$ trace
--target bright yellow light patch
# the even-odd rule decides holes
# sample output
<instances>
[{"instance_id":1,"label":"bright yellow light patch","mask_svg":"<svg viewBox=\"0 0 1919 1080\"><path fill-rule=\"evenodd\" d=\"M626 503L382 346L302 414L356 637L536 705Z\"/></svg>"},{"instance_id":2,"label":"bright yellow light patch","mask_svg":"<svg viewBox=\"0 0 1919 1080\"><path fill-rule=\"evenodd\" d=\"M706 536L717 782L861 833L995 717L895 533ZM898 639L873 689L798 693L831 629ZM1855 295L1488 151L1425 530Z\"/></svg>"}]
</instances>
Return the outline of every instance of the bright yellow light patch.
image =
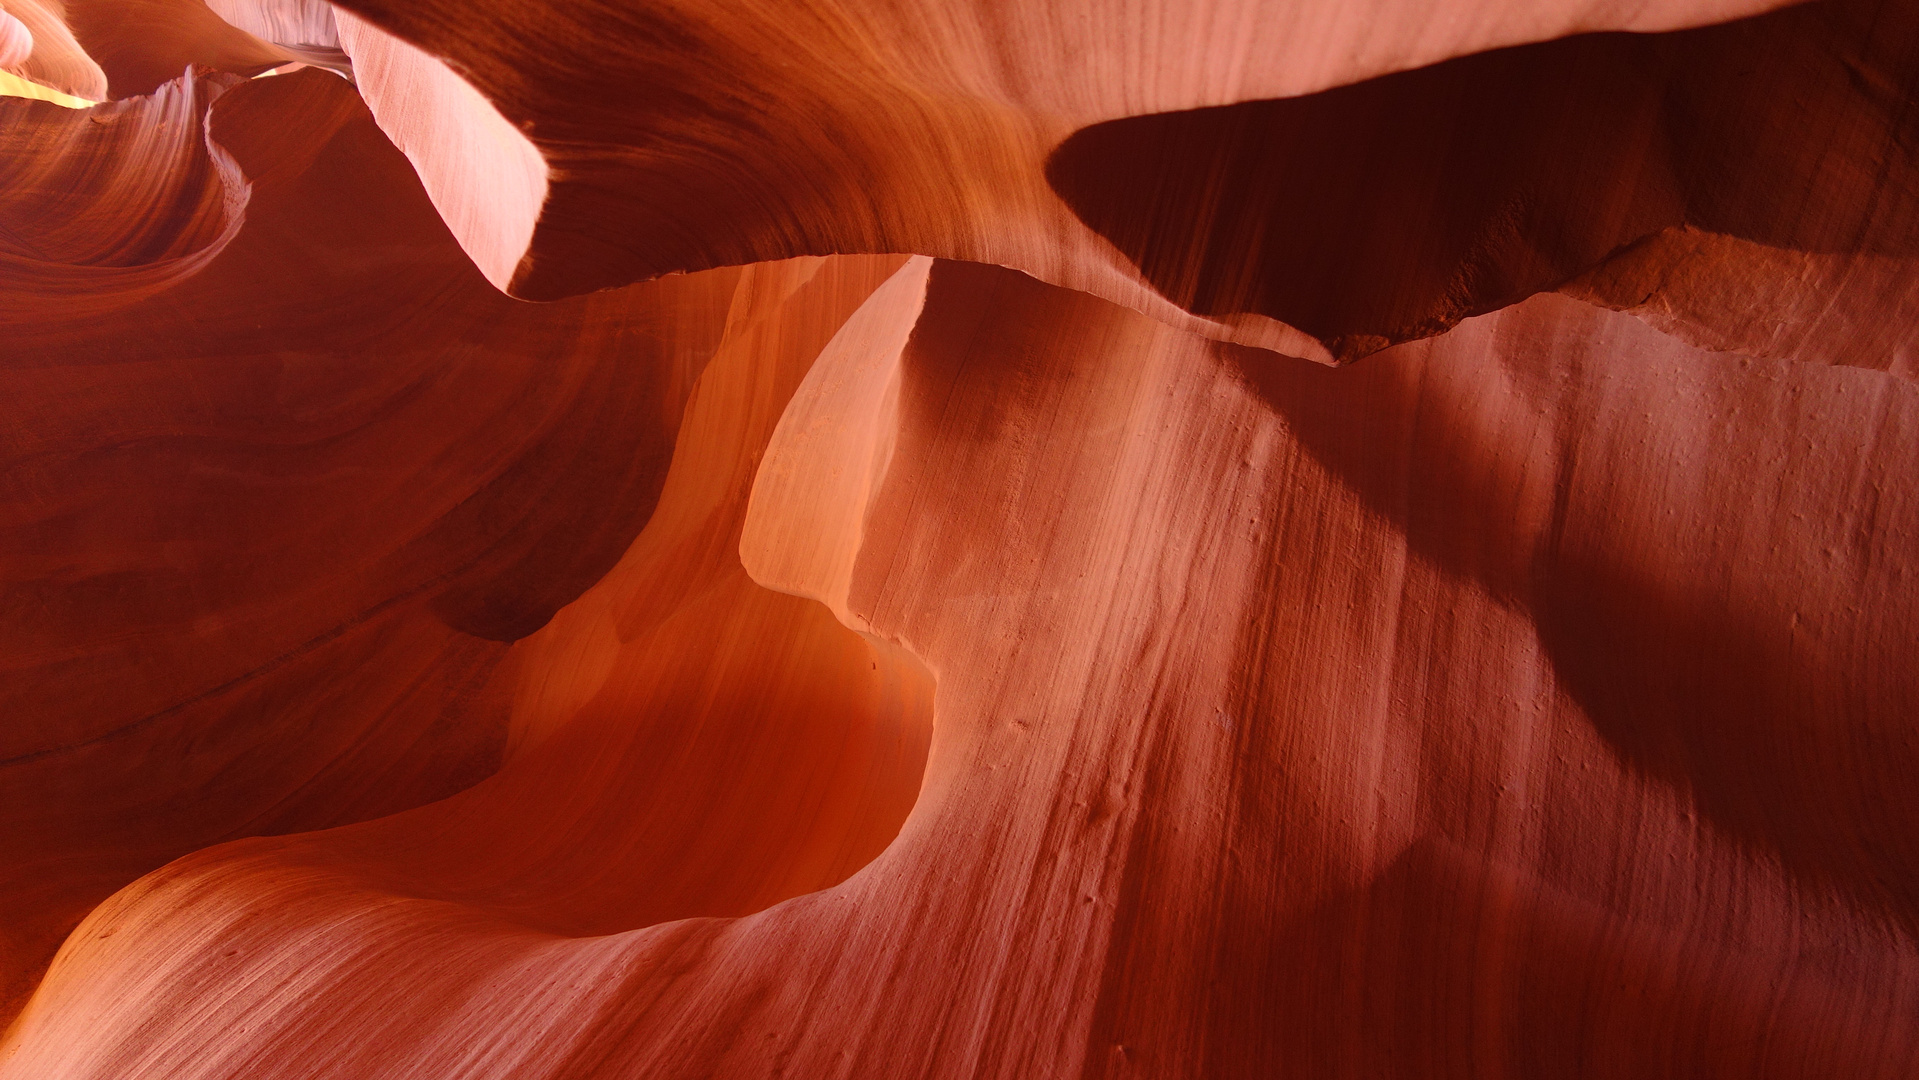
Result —
<instances>
[{"instance_id":1,"label":"bright yellow light patch","mask_svg":"<svg viewBox=\"0 0 1919 1080\"><path fill-rule=\"evenodd\" d=\"M48 101L73 109L87 109L99 103L52 89L0 69L0 95Z\"/></svg>"}]
</instances>

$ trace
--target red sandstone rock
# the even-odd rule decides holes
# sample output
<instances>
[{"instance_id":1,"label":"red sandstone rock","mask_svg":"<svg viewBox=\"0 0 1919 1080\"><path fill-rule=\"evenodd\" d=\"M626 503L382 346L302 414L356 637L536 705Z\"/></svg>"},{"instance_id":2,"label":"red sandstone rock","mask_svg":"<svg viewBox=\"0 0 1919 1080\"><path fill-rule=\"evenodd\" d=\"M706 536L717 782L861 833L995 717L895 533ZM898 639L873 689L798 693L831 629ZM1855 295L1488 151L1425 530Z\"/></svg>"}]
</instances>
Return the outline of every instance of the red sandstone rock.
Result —
<instances>
[{"instance_id":1,"label":"red sandstone rock","mask_svg":"<svg viewBox=\"0 0 1919 1080\"><path fill-rule=\"evenodd\" d=\"M34 41L31 32L17 17L0 11L0 67L12 68L23 65L33 53Z\"/></svg>"},{"instance_id":2,"label":"red sandstone rock","mask_svg":"<svg viewBox=\"0 0 1919 1080\"><path fill-rule=\"evenodd\" d=\"M347 84L327 74L310 73L240 84L213 103L207 134L193 114L179 156L215 147L252 180L243 229L197 251L198 275L136 303L101 286L182 263L102 268L21 258L5 264L8 463L0 544L6 569L4 714L26 720L6 728L1 803L8 992L16 1005L73 922L108 893L168 859L232 835L317 827L443 796L491 772L505 738L506 706L486 685L505 648L606 572L648 518L690 382L717 344L736 271L683 279L607 297L536 308L499 297L471 268ZM10 187L0 224L39 254L103 214L128 183L176 181L203 206L220 195L211 174L152 158L81 162L80 174L109 184L65 191L53 215L31 186ZM95 145L119 152L156 108L184 110L205 98L178 84L153 97L100 108L112 125L36 102L0 103L54 123L7 130L97 134L94 144L62 144L62 164ZM122 249L188 246L166 235ZM160 213L125 219L144 226L184 220Z\"/></svg>"},{"instance_id":3,"label":"red sandstone rock","mask_svg":"<svg viewBox=\"0 0 1919 1080\"><path fill-rule=\"evenodd\" d=\"M106 98L106 80L99 66L76 41L66 21L66 10L61 0L7 0L3 8L11 24L5 34L16 53L25 45L25 55L15 57L0 65L33 81L74 96L96 101Z\"/></svg>"},{"instance_id":4,"label":"red sandstone rock","mask_svg":"<svg viewBox=\"0 0 1919 1080\"><path fill-rule=\"evenodd\" d=\"M498 0L457 10L363 0L346 4L449 57L526 136L446 140L432 162L413 148L490 113L469 101L390 121L449 220L490 279L541 300L681 270L802 254L907 250L1008 265L1139 309L1196 332L1316 358L1350 358L1558 285L1627 244L1689 220L1737 237L1820 252L1902 254L1912 247L1902 102L1911 99L1919 21L1875 2L1820 5L1717 28L1653 37L1614 35L1519 47L1314 96L1313 91L1458 55L1583 29L1662 29L1733 13L1722 9L1627 11L1564 5L1422 7L1166 3L1123 12L1087 0L1064 9L957 4L744 10L689 1L628 13L618 5L557 8ZM496 199L489 186L524 173L528 147L540 150L557 178L535 223L523 198ZM1756 318L1749 309L1725 315L1695 295L1691 317L1730 335ZM1846 137L1809 154L1795 132L1810 114ZM1309 97L1205 115L1175 111L1302 94ZM1694 259L1688 270L1714 287L1730 274ZM1850 283L1842 272L1820 291L1828 301ZM522 258L500 239L531 235ZM1641 299L1623 282L1615 306Z\"/></svg>"},{"instance_id":5,"label":"red sandstone rock","mask_svg":"<svg viewBox=\"0 0 1919 1080\"><path fill-rule=\"evenodd\" d=\"M231 78L188 76L144 97L83 110L18 97L0 100L7 122L0 139L0 210L6 229L0 236L0 323L29 339L43 326L93 318L163 290L201 272L240 233L252 189L230 154L207 135L207 106L234 84Z\"/></svg>"},{"instance_id":6,"label":"red sandstone rock","mask_svg":"<svg viewBox=\"0 0 1919 1080\"><path fill-rule=\"evenodd\" d=\"M0 666L0 966L9 1011L0 1078L515 1077L1908 1077L1919 1071L1919 387L1913 385L1915 21L1909 5L1836 2L1707 26L1769 5L901 4L215 4L219 25L180 0L77 0L67 15L119 100L86 110L2 99ZM293 56L349 74L245 78Z\"/></svg>"}]
</instances>

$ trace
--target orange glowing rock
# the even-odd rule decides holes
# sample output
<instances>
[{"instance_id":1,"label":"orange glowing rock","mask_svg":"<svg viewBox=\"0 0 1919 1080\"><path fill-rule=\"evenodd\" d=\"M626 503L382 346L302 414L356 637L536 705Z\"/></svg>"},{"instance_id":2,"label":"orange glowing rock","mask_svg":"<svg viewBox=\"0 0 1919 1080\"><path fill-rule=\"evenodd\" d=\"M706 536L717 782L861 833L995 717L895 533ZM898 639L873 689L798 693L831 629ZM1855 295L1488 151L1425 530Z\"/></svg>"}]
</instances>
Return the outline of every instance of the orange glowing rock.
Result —
<instances>
[{"instance_id":1,"label":"orange glowing rock","mask_svg":"<svg viewBox=\"0 0 1919 1080\"><path fill-rule=\"evenodd\" d=\"M18 79L111 102L0 100L0 716L1 1080L341 1078L979 1077L1884 1078L1919 1074L1919 232L1919 7L1848 0L1809 5L1210 0L724 4L258 0L40 0L65 82L27 17Z\"/></svg>"},{"instance_id":2,"label":"orange glowing rock","mask_svg":"<svg viewBox=\"0 0 1919 1080\"><path fill-rule=\"evenodd\" d=\"M0 68L11 68L23 65L33 53L34 43L31 31L15 16L0 10Z\"/></svg>"},{"instance_id":3,"label":"orange glowing rock","mask_svg":"<svg viewBox=\"0 0 1919 1080\"><path fill-rule=\"evenodd\" d=\"M107 97L106 79L99 65L77 42L65 18L66 12L61 0L6 0L0 25L0 55L7 56L0 66L45 86L79 98L96 101Z\"/></svg>"}]
</instances>

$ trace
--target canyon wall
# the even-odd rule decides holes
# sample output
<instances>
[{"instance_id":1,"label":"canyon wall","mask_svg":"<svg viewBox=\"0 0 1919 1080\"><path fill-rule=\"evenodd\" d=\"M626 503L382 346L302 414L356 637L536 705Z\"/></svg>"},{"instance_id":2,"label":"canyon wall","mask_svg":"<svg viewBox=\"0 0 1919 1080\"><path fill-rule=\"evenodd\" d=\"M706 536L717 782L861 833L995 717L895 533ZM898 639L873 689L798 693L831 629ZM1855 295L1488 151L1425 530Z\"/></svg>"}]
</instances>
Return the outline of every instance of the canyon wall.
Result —
<instances>
[{"instance_id":1,"label":"canyon wall","mask_svg":"<svg viewBox=\"0 0 1919 1080\"><path fill-rule=\"evenodd\" d=\"M1603 1077L1906 1078L1919 1069L1919 5L1842 0L1817 4L1271 0L529 3L524 0L0 0L0 716L0 1079L746 1077Z\"/></svg>"}]
</instances>

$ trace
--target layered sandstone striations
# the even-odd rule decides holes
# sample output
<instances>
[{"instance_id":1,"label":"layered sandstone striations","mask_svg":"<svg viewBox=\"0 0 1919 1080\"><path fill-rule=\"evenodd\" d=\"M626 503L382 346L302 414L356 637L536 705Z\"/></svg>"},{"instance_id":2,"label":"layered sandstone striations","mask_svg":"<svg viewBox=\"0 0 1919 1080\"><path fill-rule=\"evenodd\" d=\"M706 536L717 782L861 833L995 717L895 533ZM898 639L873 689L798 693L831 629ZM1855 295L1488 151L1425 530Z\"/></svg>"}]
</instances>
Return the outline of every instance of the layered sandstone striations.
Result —
<instances>
[{"instance_id":1,"label":"layered sandstone striations","mask_svg":"<svg viewBox=\"0 0 1919 1080\"><path fill-rule=\"evenodd\" d=\"M0 100L0 670L0 1079L318 1077L1908 1077L1919 1071L1919 391L1913 381L1919 246L1919 10L1908 4L1145 3L387 4L378 0L1 0L0 60L23 89Z\"/></svg>"}]
</instances>

